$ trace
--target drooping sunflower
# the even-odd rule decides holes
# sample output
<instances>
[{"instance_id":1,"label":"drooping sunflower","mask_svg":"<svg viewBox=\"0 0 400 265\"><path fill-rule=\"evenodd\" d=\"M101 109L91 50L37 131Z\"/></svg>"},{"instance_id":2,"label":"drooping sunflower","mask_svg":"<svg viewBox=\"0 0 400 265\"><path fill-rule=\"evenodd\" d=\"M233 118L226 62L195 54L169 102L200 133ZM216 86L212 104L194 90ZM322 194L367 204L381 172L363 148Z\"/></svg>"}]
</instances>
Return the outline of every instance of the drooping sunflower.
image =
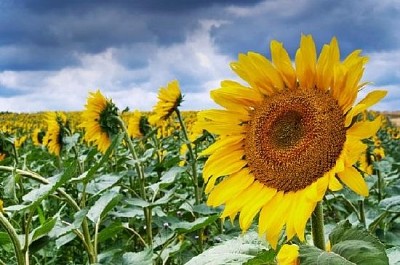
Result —
<instances>
[{"instance_id":1,"label":"drooping sunflower","mask_svg":"<svg viewBox=\"0 0 400 265\"><path fill-rule=\"evenodd\" d=\"M153 114L149 118L150 124L155 125L160 121L168 119L175 109L179 106L182 101L182 95L180 89L178 80L174 80L169 83L166 87L162 87L159 89L158 98L159 100L153 109Z\"/></svg>"},{"instance_id":2,"label":"drooping sunflower","mask_svg":"<svg viewBox=\"0 0 400 265\"><path fill-rule=\"evenodd\" d=\"M82 114L82 118L83 122L79 126L85 128L85 133L84 138L87 142L95 144L100 152L105 153L111 143L111 138L119 132L119 126L118 122L115 118L118 114L118 109L112 101L104 97L98 89L96 92L90 92L85 109Z\"/></svg>"},{"instance_id":3,"label":"drooping sunflower","mask_svg":"<svg viewBox=\"0 0 400 265\"><path fill-rule=\"evenodd\" d=\"M46 114L47 130L46 134L43 138L43 144L48 148L49 152L57 156L59 156L63 146L63 142L64 130L65 126L67 126L67 119L65 114L56 112L50 112Z\"/></svg>"},{"instance_id":4,"label":"drooping sunflower","mask_svg":"<svg viewBox=\"0 0 400 265\"><path fill-rule=\"evenodd\" d=\"M272 62L262 55L254 52L239 55L238 61L231 64L231 68L250 86L229 80L221 82L221 87L211 92L211 98L225 109L199 111L197 126L220 136L218 140L201 153L209 156L204 166L203 177L207 183L205 191L209 194L207 203L211 206L225 205L221 218L235 218L239 213L239 223L244 232L249 228L254 218L259 214L258 229L260 234L265 234L272 247L276 248L281 231L285 228L287 241L296 236L303 241L306 224L317 204L323 197L328 188L334 191L342 189L342 182L361 196L368 196L368 188L361 174L353 165L368 146L360 140L370 137L376 133L380 126L380 120L355 122L358 114L377 102L386 95L386 91L373 91L354 106L358 92L366 83L360 83L367 57L360 56L361 50L355 50L341 62L339 47L335 37L329 44L324 45L318 58L314 41L311 35L302 35L299 48L296 53L294 67L282 43L273 40L270 45Z\"/></svg>"},{"instance_id":5,"label":"drooping sunflower","mask_svg":"<svg viewBox=\"0 0 400 265\"><path fill-rule=\"evenodd\" d=\"M135 138L139 138L143 136L148 132L149 126L147 117L141 114L140 111L136 110L132 113L134 114L129 118L128 122L128 126L127 128L129 136Z\"/></svg>"}]
</instances>

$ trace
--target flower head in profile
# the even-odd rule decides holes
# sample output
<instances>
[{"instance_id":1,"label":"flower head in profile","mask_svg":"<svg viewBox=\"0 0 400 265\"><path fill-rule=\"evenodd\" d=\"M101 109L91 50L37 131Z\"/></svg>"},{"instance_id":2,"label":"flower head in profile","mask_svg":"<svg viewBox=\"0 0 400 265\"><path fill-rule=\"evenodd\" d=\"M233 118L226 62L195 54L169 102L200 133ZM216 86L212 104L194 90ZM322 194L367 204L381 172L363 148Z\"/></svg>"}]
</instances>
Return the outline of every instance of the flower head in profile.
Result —
<instances>
[{"instance_id":1,"label":"flower head in profile","mask_svg":"<svg viewBox=\"0 0 400 265\"><path fill-rule=\"evenodd\" d=\"M158 100L157 104L153 107L153 114L149 118L150 124L155 125L160 121L168 119L175 109L179 106L182 101L182 96L179 85L178 81L176 80L171 82L165 87L161 87L158 94Z\"/></svg>"},{"instance_id":2,"label":"flower head in profile","mask_svg":"<svg viewBox=\"0 0 400 265\"><path fill-rule=\"evenodd\" d=\"M105 153L111 143L111 138L119 132L119 124L115 117L118 116L118 109L112 101L104 97L99 90L95 92L90 92L87 100L87 104L85 105L85 109L82 114L82 118L83 122L79 126L84 128L85 132L84 139L88 142L95 144L100 152Z\"/></svg>"},{"instance_id":3,"label":"flower head in profile","mask_svg":"<svg viewBox=\"0 0 400 265\"><path fill-rule=\"evenodd\" d=\"M276 258L277 260L277 264L280 265L296 265L300 264L299 261L299 246L294 244L290 245L288 244L284 244L281 248Z\"/></svg>"},{"instance_id":4,"label":"flower head in profile","mask_svg":"<svg viewBox=\"0 0 400 265\"><path fill-rule=\"evenodd\" d=\"M264 234L271 245L276 248L281 232L284 228L287 241L296 235L300 240L304 240L305 226L317 204L323 197L328 189L334 191L342 189L344 184L358 194L364 196L369 194L368 188L360 172L356 169L355 164L367 147L361 140L374 136L381 124L380 118L373 121L357 121L356 116L385 96L386 91L373 91L357 104L354 105L359 90L366 83L360 83L367 58L360 55L360 50L353 51L342 62L336 37L322 48L318 57L312 35L302 35L299 48L296 53L294 66L282 44L274 40L270 45L272 60L254 52L239 55L238 61L231 64L232 69L249 85L243 85L234 81L223 81L220 88L211 91L211 98L224 109L199 111L197 125L219 136L218 140L204 151L201 155L209 155L203 170L203 178L207 183L205 191L209 194L208 204L212 206L225 205L221 218L229 217L232 219L239 215L239 224L245 232L250 226L254 218L259 215L258 228L260 234Z\"/></svg>"},{"instance_id":5,"label":"flower head in profile","mask_svg":"<svg viewBox=\"0 0 400 265\"><path fill-rule=\"evenodd\" d=\"M43 144L43 139L45 135L45 132L38 128L36 128L33 132L31 136L32 141L34 145L35 146L39 146Z\"/></svg>"},{"instance_id":6,"label":"flower head in profile","mask_svg":"<svg viewBox=\"0 0 400 265\"><path fill-rule=\"evenodd\" d=\"M65 128L68 126L67 121L67 117L62 113L54 112L46 113L47 131L43 138L43 144L48 148L49 152L57 156L59 156L63 146L63 138L65 134Z\"/></svg>"},{"instance_id":7,"label":"flower head in profile","mask_svg":"<svg viewBox=\"0 0 400 265\"><path fill-rule=\"evenodd\" d=\"M142 137L147 134L147 133L149 129L149 125L147 117L141 114L140 111L136 110L132 113L134 114L129 118L128 122L128 126L127 128L129 136L133 138L138 138Z\"/></svg>"}]
</instances>

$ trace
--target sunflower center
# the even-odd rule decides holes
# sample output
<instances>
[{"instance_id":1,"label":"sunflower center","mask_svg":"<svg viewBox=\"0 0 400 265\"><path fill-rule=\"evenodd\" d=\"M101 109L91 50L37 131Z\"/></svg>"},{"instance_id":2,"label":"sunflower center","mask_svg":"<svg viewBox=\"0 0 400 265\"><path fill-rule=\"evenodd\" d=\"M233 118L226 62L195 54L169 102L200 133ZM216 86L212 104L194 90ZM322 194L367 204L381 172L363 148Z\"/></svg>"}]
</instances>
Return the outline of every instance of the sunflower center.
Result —
<instances>
[{"instance_id":1,"label":"sunflower center","mask_svg":"<svg viewBox=\"0 0 400 265\"><path fill-rule=\"evenodd\" d=\"M251 170L257 180L268 186L284 192L301 190L313 183L333 168L342 151L346 137L346 130L344 126L344 116L336 100L329 94L316 89L299 89L295 90L287 90L267 98L255 109L247 133L245 145L245 155Z\"/></svg>"},{"instance_id":2,"label":"sunflower center","mask_svg":"<svg viewBox=\"0 0 400 265\"><path fill-rule=\"evenodd\" d=\"M271 126L271 135L270 133L271 142L278 148L288 148L295 145L301 138L303 134L302 118L301 113L294 111L288 111L276 120Z\"/></svg>"}]
</instances>

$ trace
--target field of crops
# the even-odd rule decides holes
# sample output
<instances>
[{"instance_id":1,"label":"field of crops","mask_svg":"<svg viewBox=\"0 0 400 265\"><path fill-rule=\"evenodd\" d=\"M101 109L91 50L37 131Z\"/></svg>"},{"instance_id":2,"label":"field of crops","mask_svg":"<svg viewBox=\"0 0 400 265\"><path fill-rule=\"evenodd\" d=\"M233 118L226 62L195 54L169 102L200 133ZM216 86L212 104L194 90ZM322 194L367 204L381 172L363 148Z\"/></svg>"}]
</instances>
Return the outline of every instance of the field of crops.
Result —
<instances>
[{"instance_id":1,"label":"field of crops","mask_svg":"<svg viewBox=\"0 0 400 265\"><path fill-rule=\"evenodd\" d=\"M361 265L400 264L400 129L386 116L368 109L388 95L386 90L374 90L356 103L358 93L367 83L360 83L367 59L357 49L341 61L338 44L335 38L323 47L318 60L312 35L302 35L294 66L281 42L271 41L272 63L262 55L252 52L242 55L230 66L249 86L230 80L221 81L221 87L210 92L211 98L222 108L192 112L181 112L180 105L183 98L177 79L158 91L158 100L151 113L121 111L114 102L99 91L89 93L83 112L54 112L31 114L1 113L0 118L0 264L27 264L185 264L190 265L213 264L264 264L295 265L302 264Z\"/></svg>"},{"instance_id":2,"label":"field of crops","mask_svg":"<svg viewBox=\"0 0 400 265\"><path fill-rule=\"evenodd\" d=\"M209 207L205 205L204 185L201 176L204 159L199 153L214 141L214 136L207 132L196 134L191 128L196 119L196 112L183 112L183 124L179 123L178 117L173 114L161 128L150 127L144 137L132 138L137 157L132 157L122 132L115 135L110 146L104 154L91 145L84 141L80 112L66 112L66 118L69 134L62 134L60 155L53 154L43 143L43 138L47 132L49 116L45 113L25 114L4 113L0 115L2 160L0 166L2 214L14 228L24 256L33 264L86 264L90 259L102 264L149 264L153 261L159 264L183 264L195 256L199 265L214 259L222 260L221 264L230 260L251 260L262 253L267 260L267 244L252 231L242 236L236 221L217 219L222 209ZM337 193L328 194L325 199L325 215L328 228L340 220L348 220L354 224L361 224L382 241L388 249L399 248L400 218L399 196L400 184L398 172L400 168L399 129L386 120L376 136L368 140L368 156L358 165L367 172L366 179L371 190L369 197L363 199L345 189ZM13 264L17 262L11 238L5 230L0 230L0 264ZM193 163L186 147L185 131L183 125L187 128L196 163ZM127 122L134 113L122 113L123 120ZM141 171L134 170L138 159L142 167ZM380 115L369 112L370 117ZM142 180L138 174L144 174Z\"/></svg>"}]
</instances>

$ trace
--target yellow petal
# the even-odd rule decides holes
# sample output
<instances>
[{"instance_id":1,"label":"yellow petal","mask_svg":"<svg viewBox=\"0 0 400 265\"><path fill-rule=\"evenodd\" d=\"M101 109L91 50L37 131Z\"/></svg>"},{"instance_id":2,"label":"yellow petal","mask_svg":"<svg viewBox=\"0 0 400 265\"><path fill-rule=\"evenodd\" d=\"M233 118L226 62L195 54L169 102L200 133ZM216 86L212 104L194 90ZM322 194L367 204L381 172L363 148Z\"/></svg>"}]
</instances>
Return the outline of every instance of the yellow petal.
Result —
<instances>
[{"instance_id":1,"label":"yellow petal","mask_svg":"<svg viewBox=\"0 0 400 265\"><path fill-rule=\"evenodd\" d=\"M277 191L276 189L272 189L267 187L263 187L261 191L258 193L253 195L252 200L246 205L245 205L241 211L239 218L239 224L243 231L246 231L250 226L255 216L259 211L261 207L265 205L269 200L273 198Z\"/></svg>"},{"instance_id":2,"label":"yellow petal","mask_svg":"<svg viewBox=\"0 0 400 265\"><path fill-rule=\"evenodd\" d=\"M244 135L233 135L231 136L219 139L214 143L200 153L201 156L206 156L211 154L215 152L221 148L228 148L226 149L232 148L229 150L237 150L235 147L241 144L241 143L244 139Z\"/></svg>"},{"instance_id":3,"label":"yellow petal","mask_svg":"<svg viewBox=\"0 0 400 265\"><path fill-rule=\"evenodd\" d=\"M283 80L285 83L286 87L291 88L295 88L297 80L296 79L296 73L294 68L293 68L291 60L287 52L283 47L283 44L274 40L272 40L270 46L271 56L273 64L274 64L281 75Z\"/></svg>"},{"instance_id":4,"label":"yellow petal","mask_svg":"<svg viewBox=\"0 0 400 265\"><path fill-rule=\"evenodd\" d=\"M311 35L301 35L300 48L297 50L295 58L296 70L297 77L301 88L307 89L314 88L315 84L316 60L317 60L316 55L316 49L314 41Z\"/></svg>"},{"instance_id":5,"label":"yellow petal","mask_svg":"<svg viewBox=\"0 0 400 265\"><path fill-rule=\"evenodd\" d=\"M337 173L342 182L348 186L351 189L358 194L362 196L368 196L369 192L368 187L366 183L360 173L355 168L351 167L349 168L344 168L346 169L342 172Z\"/></svg>"},{"instance_id":6,"label":"yellow petal","mask_svg":"<svg viewBox=\"0 0 400 265\"><path fill-rule=\"evenodd\" d=\"M348 129L347 133L349 136L356 137L360 139L366 139L371 137L375 135L382 125L382 121L379 117L372 121L363 121L355 123L352 127Z\"/></svg>"},{"instance_id":7,"label":"yellow petal","mask_svg":"<svg viewBox=\"0 0 400 265\"><path fill-rule=\"evenodd\" d=\"M262 184L257 181L255 181L247 188L235 197L232 198L226 202L226 205L221 217L225 217L230 216L233 214L235 214L241 210L243 206L247 204L252 198L253 196L259 192L260 192L263 187L263 184Z\"/></svg>"},{"instance_id":8,"label":"yellow petal","mask_svg":"<svg viewBox=\"0 0 400 265\"><path fill-rule=\"evenodd\" d=\"M209 194L207 204L214 207L224 204L226 201L239 194L251 184L254 182L254 176L250 173L248 169L244 168L244 169L223 179Z\"/></svg>"}]
</instances>

